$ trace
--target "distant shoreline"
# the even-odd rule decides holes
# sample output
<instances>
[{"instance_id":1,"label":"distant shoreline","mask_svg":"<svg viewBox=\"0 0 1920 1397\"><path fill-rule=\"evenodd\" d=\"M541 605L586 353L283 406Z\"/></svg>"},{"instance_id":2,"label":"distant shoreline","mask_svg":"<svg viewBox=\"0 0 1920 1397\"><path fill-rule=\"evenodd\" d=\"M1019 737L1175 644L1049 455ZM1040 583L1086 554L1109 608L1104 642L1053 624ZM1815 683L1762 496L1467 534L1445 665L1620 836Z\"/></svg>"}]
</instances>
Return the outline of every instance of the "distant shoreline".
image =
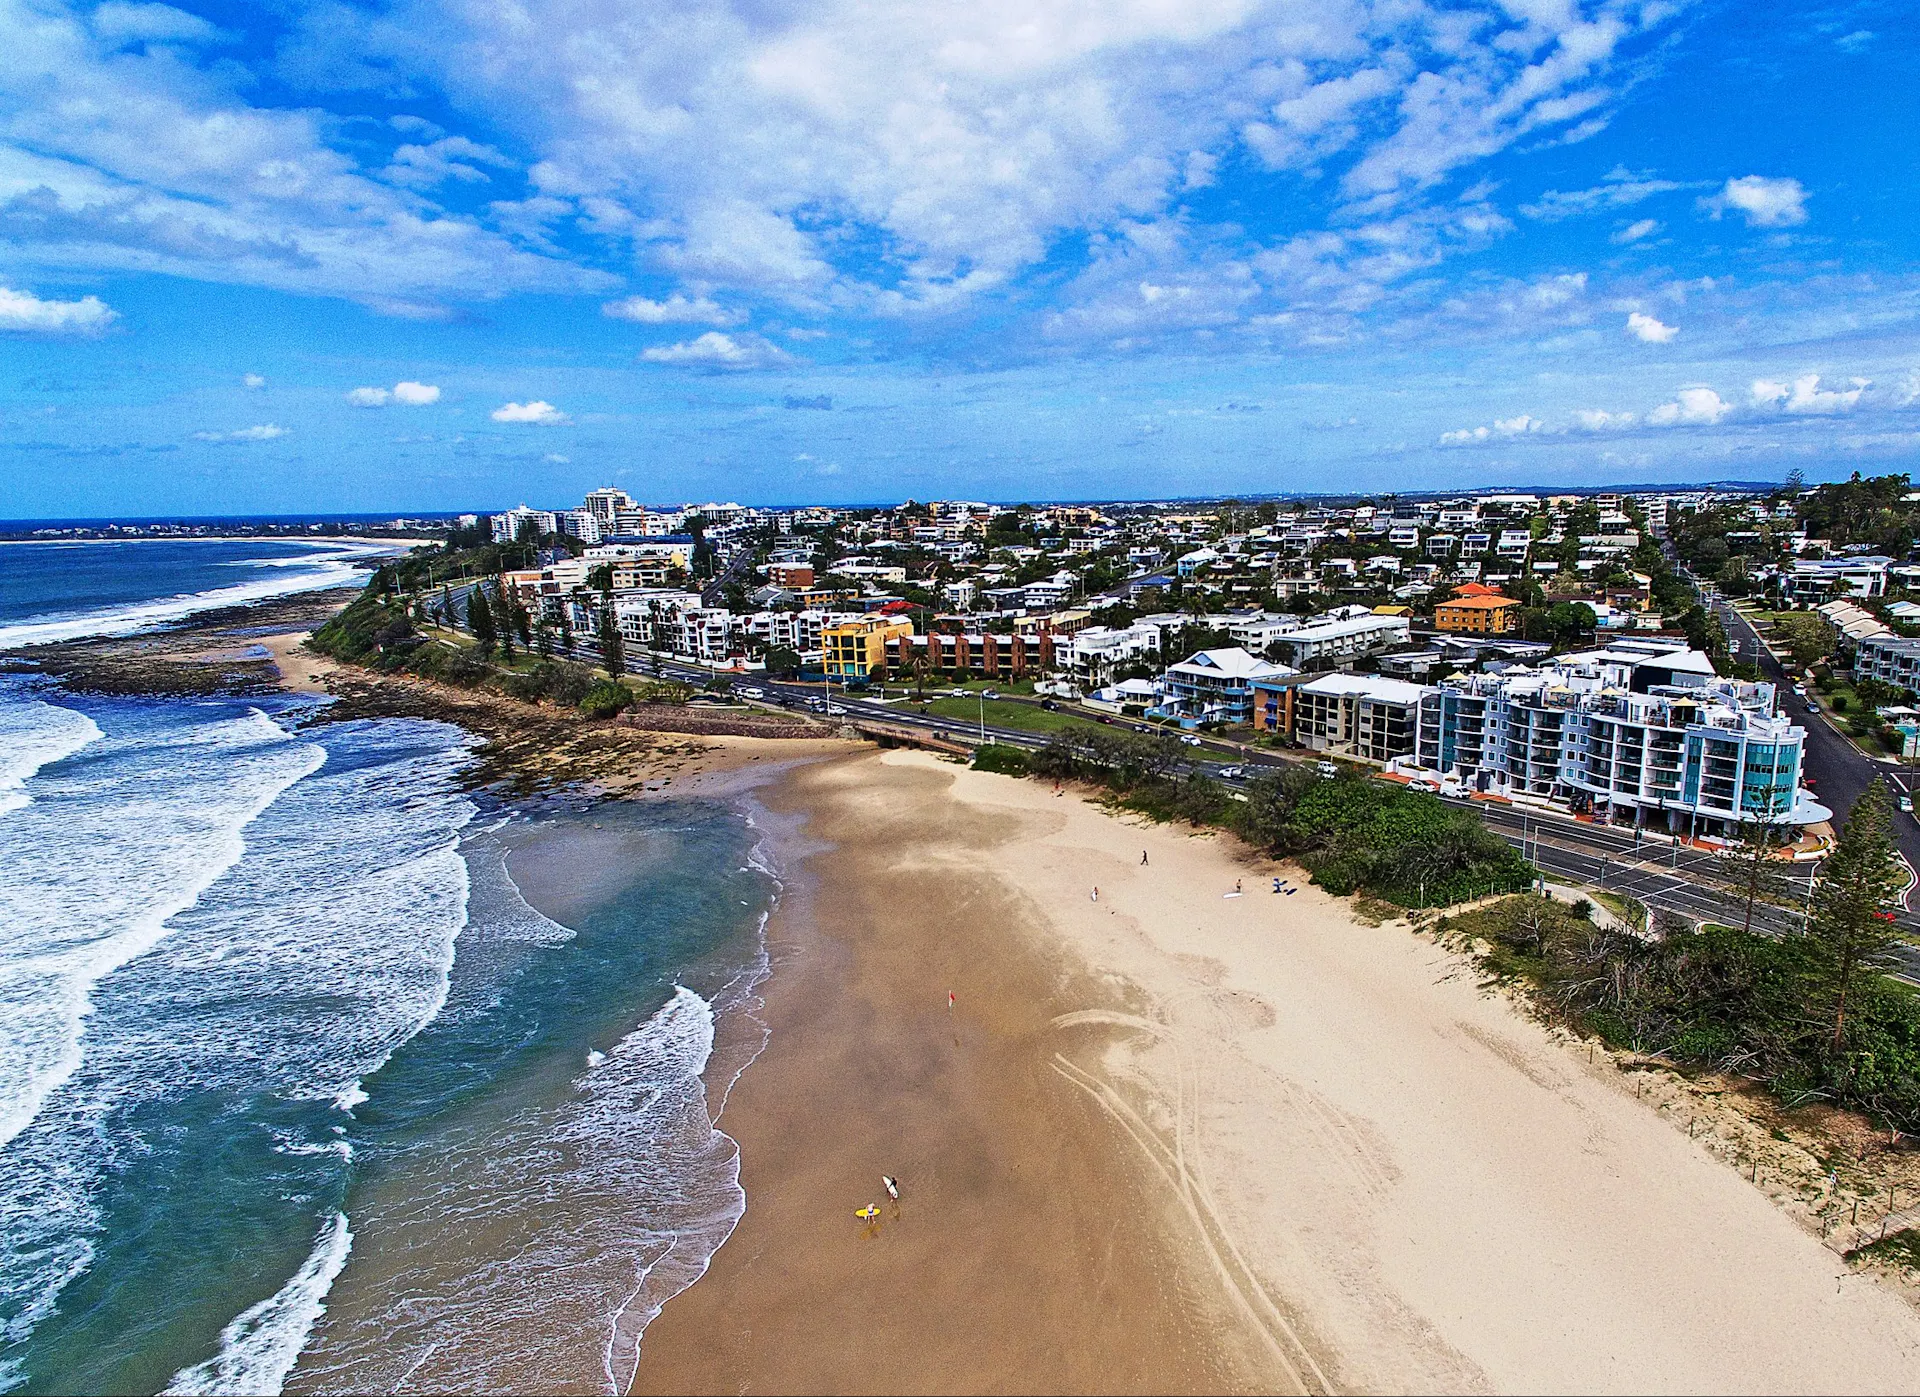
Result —
<instances>
[{"instance_id":1,"label":"distant shoreline","mask_svg":"<svg viewBox=\"0 0 1920 1397\"><path fill-rule=\"evenodd\" d=\"M301 535L238 534L234 535L134 535L105 538L16 538L0 537L0 545L74 546L143 543L282 543L305 545L375 544L411 547L434 545L437 539L376 535Z\"/></svg>"}]
</instances>

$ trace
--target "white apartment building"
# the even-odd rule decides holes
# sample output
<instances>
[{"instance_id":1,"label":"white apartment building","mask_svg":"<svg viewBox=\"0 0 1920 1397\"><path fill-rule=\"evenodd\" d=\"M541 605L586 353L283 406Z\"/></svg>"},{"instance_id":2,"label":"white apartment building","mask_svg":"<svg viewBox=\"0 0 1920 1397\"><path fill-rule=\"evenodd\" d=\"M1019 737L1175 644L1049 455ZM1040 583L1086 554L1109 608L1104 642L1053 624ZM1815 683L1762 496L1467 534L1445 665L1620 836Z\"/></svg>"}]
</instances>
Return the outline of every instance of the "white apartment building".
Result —
<instances>
[{"instance_id":1,"label":"white apartment building","mask_svg":"<svg viewBox=\"0 0 1920 1397\"><path fill-rule=\"evenodd\" d=\"M1789 596L1796 602L1823 601L1833 597L1870 598L1885 595L1889 570L1894 560L1881 554L1849 557L1795 560L1783 581Z\"/></svg>"},{"instance_id":2,"label":"white apartment building","mask_svg":"<svg viewBox=\"0 0 1920 1397\"><path fill-rule=\"evenodd\" d=\"M1161 632L1158 627L1137 623L1126 628L1086 627L1055 647L1055 662L1083 688L1090 689L1104 683L1120 670L1137 663L1157 658L1161 651Z\"/></svg>"},{"instance_id":3,"label":"white apartment building","mask_svg":"<svg viewBox=\"0 0 1920 1397\"><path fill-rule=\"evenodd\" d=\"M1277 646L1284 661L1297 669L1349 666L1353 661L1409 642L1411 629L1409 617L1377 615L1364 608L1338 608L1326 618L1272 636L1267 646Z\"/></svg>"},{"instance_id":4,"label":"white apartment building","mask_svg":"<svg viewBox=\"0 0 1920 1397\"><path fill-rule=\"evenodd\" d=\"M524 524L530 520L542 535L557 532L558 524L554 512L530 509L524 503L513 509L493 516L491 520L491 536L495 543L510 543L516 540Z\"/></svg>"},{"instance_id":5,"label":"white apartment building","mask_svg":"<svg viewBox=\"0 0 1920 1397\"><path fill-rule=\"evenodd\" d=\"M1501 531L1494 550L1499 558L1513 562L1524 562L1530 551L1532 539L1530 531L1525 529L1506 529Z\"/></svg>"},{"instance_id":6,"label":"white apartment building","mask_svg":"<svg viewBox=\"0 0 1920 1397\"><path fill-rule=\"evenodd\" d=\"M1561 804L1603 820L1723 837L1750 819L1802 826L1831 816L1798 786L1804 731L1773 712L1773 686L1717 678L1706 655L1684 650L1649 654L1637 649L1614 648L1563 657L1540 667L1450 677L1422 698L1414 765L1488 793Z\"/></svg>"}]
</instances>

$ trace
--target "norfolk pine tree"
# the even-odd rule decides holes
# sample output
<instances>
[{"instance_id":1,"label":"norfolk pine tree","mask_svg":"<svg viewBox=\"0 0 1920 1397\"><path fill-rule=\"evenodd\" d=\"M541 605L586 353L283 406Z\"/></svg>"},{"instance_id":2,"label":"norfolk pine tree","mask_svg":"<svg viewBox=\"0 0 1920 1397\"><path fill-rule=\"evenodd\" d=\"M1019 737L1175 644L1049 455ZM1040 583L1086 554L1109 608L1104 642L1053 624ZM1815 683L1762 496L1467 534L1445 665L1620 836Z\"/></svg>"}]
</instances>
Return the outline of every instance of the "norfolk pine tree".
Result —
<instances>
[{"instance_id":1,"label":"norfolk pine tree","mask_svg":"<svg viewBox=\"0 0 1920 1397\"><path fill-rule=\"evenodd\" d=\"M613 606L609 597L600 605L598 637L602 663L607 672L617 680L625 671L624 644Z\"/></svg>"},{"instance_id":2,"label":"norfolk pine tree","mask_svg":"<svg viewBox=\"0 0 1920 1397\"><path fill-rule=\"evenodd\" d=\"M1897 894L1905 881L1894 862L1891 835L1891 802L1884 783L1877 777L1855 802L1832 853L1825 862L1815 893L1808 937L1814 968L1810 1008L1822 1019L1831 1021L1830 1049L1837 1054L1844 1048L1848 999L1866 977L1880 972L1898 939L1893 922Z\"/></svg>"},{"instance_id":3,"label":"norfolk pine tree","mask_svg":"<svg viewBox=\"0 0 1920 1397\"><path fill-rule=\"evenodd\" d=\"M483 584L476 584L467 596L467 616L468 624L482 656L491 656L495 647L497 638L491 604Z\"/></svg>"},{"instance_id":4,"label":"norfolk pine tree","mask_svg":"<svg viewBox=\"0 0 1920 1397\"><path fill-rule=\"evenodd\" d=\"M1776 856L1784 841L1780 826L1755 820L1742 823L1735 841L1722 852L1715 871L1718 879L1744 906L1743 932L1751 934L1755 903L1762 899L1770 900L1786 890L1789 881Z\"/></svg>"}]
</instances>

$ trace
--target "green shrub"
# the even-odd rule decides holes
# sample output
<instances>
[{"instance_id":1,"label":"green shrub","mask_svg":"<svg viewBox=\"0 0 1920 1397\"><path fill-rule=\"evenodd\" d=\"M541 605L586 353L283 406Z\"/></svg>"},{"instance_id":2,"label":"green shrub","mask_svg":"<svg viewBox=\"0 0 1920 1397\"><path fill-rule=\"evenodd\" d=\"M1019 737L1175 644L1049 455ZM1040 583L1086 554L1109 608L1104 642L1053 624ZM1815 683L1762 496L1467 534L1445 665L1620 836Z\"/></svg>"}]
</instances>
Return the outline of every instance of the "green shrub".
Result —
<instances>
[{"instance_id":1,"label":"green shrub","mask_svg":"<svg viewBox=\"0 0 1920 1397\"><path fill-rule=\"evenodd\" d=\"M973 769L1014 776L1025 776L1031 771L1031 763L1028 755L1022 748L997 743L983 745L975 749L971 765Z\"/></svg>"},{"instance_id":2,"label":"green shrub","mask_svg":"<svg viewBox=\"0 0 1920 1397\"><path fill-rule=\"evenodd\" d=\"M596 680L579 702L578 706L583 713L592 718L606 718L615 716L633 703L633 694L625 685L609 680Z\"/></svg>"}]
</instances>

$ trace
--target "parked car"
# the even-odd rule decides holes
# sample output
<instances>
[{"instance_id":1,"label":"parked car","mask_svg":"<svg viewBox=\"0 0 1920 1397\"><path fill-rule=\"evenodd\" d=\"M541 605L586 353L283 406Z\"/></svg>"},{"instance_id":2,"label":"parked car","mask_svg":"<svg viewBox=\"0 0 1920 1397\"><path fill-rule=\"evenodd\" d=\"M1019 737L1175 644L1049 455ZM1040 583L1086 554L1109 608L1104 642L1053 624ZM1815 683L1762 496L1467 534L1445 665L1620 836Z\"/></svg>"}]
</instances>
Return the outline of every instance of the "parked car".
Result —
<instances>
[{"instance_id":1,"label":"parked car","mask_svg":"<svg viewBox=\"0 0 1920 1397\"><path fill-rule=\"evenodd\" d=\"M982 691L981 696L984 699L995 699L999 697L997 691L991 688L987 688Z\"/></svg>"},{"instance_id":2,"label":"parked car","mask_svg":"<svg viewBox=\"0 0 1920 1397\"><path fill-rule=\"evenodd\" d=\"M1323 759L1316 763L1316 770L1321 777L1327 779L1334 779L1338 774L1338 769L1332 761Z\"/></svg>"},{"instance_id":3,"label":"parked car","mask_svg":"<svg viewBox=\"0 0 1920 1397\"><path fill-rule=\"evenodd\" d=\"M1821 706L1818 702L1809 700L1806 705L1807 709L1810 714L1820 714L1822 710Z\"/></svg>"},{"instance_id":4,"label":"parked car","mask_svg":"<svg viewBox=\"0 0 1920 1397\"><path fill-rule=\"evenodd\" d=\"M758 687L741 687L737 692L744 697L757 700L765 698L765 691Z\"/></svg>"},{"instance_id":5,"label":"parked car","mask_svg":"<svg viewBox=\"0 0 1920 1397\"><path fill-rule=\"evenodd\" d=\"M848 711L844 706L836 704L830 704L825 708L826 713L831 716L838 716L845 715Z\"/></svg>"},{"instance_id":6,"label":"parked car","mask_svg":"<svg viewBox=\"0 0 1920 1397\"><path fill-rule=\"evenodd\" d=\"M1903 795L1899 797L1897 802L1898 808L1902 813L1913 814L1914 804L1912 797L1908 795Z\"/></svg>"}]
</instances>

